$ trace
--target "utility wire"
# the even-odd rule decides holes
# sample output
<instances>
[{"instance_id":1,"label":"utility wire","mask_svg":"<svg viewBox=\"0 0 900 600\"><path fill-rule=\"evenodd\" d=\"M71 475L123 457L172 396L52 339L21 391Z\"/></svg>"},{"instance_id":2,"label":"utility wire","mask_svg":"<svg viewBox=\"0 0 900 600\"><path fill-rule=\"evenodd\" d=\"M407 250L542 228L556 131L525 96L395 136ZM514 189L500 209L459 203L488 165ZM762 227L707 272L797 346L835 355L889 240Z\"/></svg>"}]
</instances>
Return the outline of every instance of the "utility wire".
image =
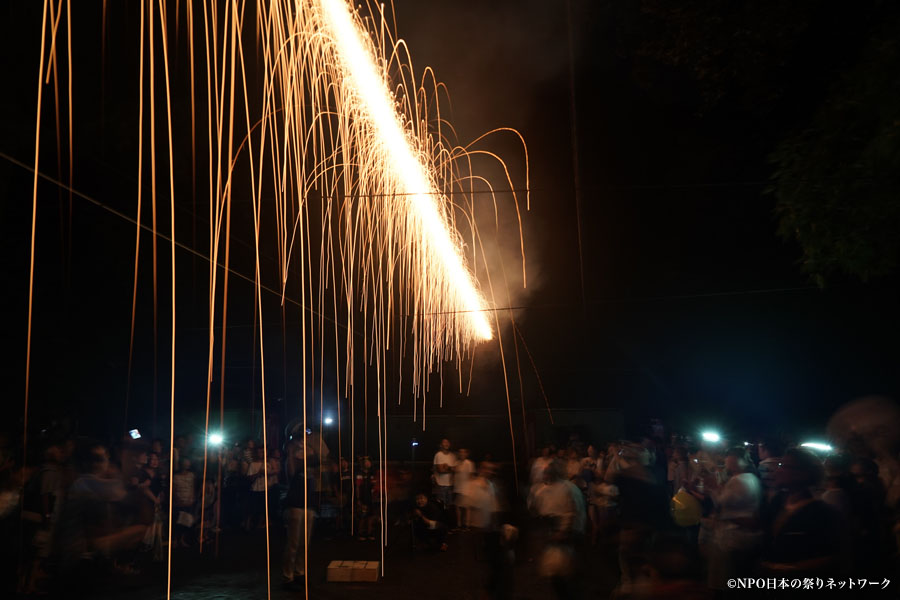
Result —
<instances>
[{"instance_id":1,"label":"utility wire","mask_svg":"<svg viewBox=\"0 0 900 600\"><path fill-rule=\"evenodd\" d=\"M134 225L138 225L137 220L120 211L115 209L100 201L79 191L56 179L38 171L37 176L106 211ZM259 282L260 288L282 299L308 311L346 330L346 325L337 322L327 315L321 314L313 308L308 307L284 294ZM142 223L141 228L178 247L208 262L213 262L208 256L186 245L159 231L155 231L149 226ZM228 271L235 276L257 286L254 279L216 261L217 266ZM36 172L33 168L0 151L0 157L32 173ZM361 335L354 331L356 335Z\"/></svg>"},{"instance_id":2,"label":"utility wire","mask_svg":"<svg viewBox=\"0 0 900 600\"><path fill-rule=\"evenodd\" d=\"M803 286L708 292L673 295L627 298L610 298L588 301L587 306L595 306L624 303L635 303L750 295L781 293L814 290L820 289L812 285ZM461 314L477 312L491 312L513 310L568 310L576 306L568 303L540 304L498 307L469 311L450 311L426 313L410 313L403 316L434 316L452 314ZM132 224L137 225L136 219L45 174L38 172L39 177L108 212ZM345 325L293 299L287 295L260 283L262 289L295 305L323 318L329 322L346 329ZM210 263L212 261L208 256L176 240L174 245ZM0 157L32 173L34 168L0 151ZM230 273L252 284L257 284L253 279L227 266ZM167 242L172 242L171 238L158 230L155 234ZM154 233L150 226L141 223L142 230ZM220 268L227 269L222 263L216 263Z\"/></svg>"}]
</instances>

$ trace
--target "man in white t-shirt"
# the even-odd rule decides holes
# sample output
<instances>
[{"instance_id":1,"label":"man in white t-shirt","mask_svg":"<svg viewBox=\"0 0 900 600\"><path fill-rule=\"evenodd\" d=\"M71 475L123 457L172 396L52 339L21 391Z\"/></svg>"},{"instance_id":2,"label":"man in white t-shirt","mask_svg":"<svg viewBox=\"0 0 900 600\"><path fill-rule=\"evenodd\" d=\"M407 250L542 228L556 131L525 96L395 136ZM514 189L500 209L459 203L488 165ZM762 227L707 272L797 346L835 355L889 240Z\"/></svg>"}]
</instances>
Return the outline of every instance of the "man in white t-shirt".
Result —
<instances>
[{"instance_id":1,"label":"man in white t-shirt","mask_svg":"<svg viewBox=\"0 0 900 600\"><path fill-rule=\"evenodd\" d=\"M449 510L453 500L453 470L456 466L458 461L455 454L450 451L451 445L449 439L443 439L433 461L433 479L435 486L435 497L443 506L444 510Z\"/></svg>"}]
</instances>

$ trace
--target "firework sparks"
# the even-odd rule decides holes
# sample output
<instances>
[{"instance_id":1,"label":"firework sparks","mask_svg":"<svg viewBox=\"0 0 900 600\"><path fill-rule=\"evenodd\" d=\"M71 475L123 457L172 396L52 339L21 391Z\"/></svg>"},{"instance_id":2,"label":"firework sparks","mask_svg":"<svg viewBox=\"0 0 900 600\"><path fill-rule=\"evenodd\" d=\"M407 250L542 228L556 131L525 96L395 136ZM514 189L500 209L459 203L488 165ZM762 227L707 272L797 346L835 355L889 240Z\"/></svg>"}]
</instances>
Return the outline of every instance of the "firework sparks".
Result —
<instances>
[{"instance_id":1,"label":"firework sparks","mask_svg":"<svg viewBox=\"0 0 900 600\"><path fill-rule=\"evenodd\" d=\"M473 157L480 154L499 161L511 191L514 187L505 164L493 153L451 145L443 134L437 83L429 69L417 84L405 45L385 32L384 9L367 0L369 22L345 0L259 0L255 2L190 0L186 4L190 85L192 187L209 197L209 341L206 419L208 429L216 311L222 310L221 362L224 366L232 199L236 172L249 177L255 256L254 340L258 339L265 422L265 363L262 325L256 334L255 322L263 323L262 291L279 287L284 303L289 275L299 279L301 310L301 376L304 383L319 377L318 388L323 391L327 312L333 313L334 364L344 369L343 395L350 398L350 455L355 455L354 400L357 380L364 379L362 394L368 415L370 367L375 373L379 464L387 454L387 391L393 378L423 404L431 373L441 373L443 361L462 361L478 343L498 339L503 359L502 339L496 312L488 319L488 305L475 275L479 250L485 266L480 274L493 299L490 275L475 221L472 181L486 184L497 209L493 188L486 178L472 174ZM138 188L131 334L129 348L129 387L134 341L142 227L141 206L149 187L153 250L154 346L157 324L157 185L165 176L170 204L172 299L170 411L170 445L175 435L175 213L176 183L173 105L178 83L170 80L170 43L175 43L169 23L182 11L163 0L141 2L138 127ZM62 8L54 14L52 0L44 0L40 82L56 67L56 34ZM275 245L280 286L265 285L259 259L261 243ZM400 339L398 355L413 366L411 378L387 368L392 339ZM321 247L313 248L315 217L309 217L312 198L321 203ZM206 166L197 158L196 129L205 111ZM205 64L205 108L195 95L194 68ZM245 17L255 9L256 49L244 49L243 40L252 28ZM225 284L219 297L217 278L220 251L224 254ZM469 250L456 226L459 213L471 234ZM274 214L275 230L262 230L262 208ZM307 430L307 385L301 386L302 426ZM30 358L31 297L26 367L26 420ZM165 151L156 142L158 118L166 129ZM220 376L220 429L224 418L224 367ZM71 61L71 19L67 4L68 57ZM149 117L149 148L144 137L145 107ZM39 87L36 137L39 141L41 112ZM171 595L171 542L166 595ZM142 173L147 150L150 166L149 181ZM38 151L36 142L34 197L36 207ZM49 57L43 56L47 32L51 33ZM338 327L347 332L339 342ZM71 94L71 62L67 82Z\"/></svg>"},{"instance_id":2,"label":"firework sparks","mask_svg":"<svg viewBox=\"0 0 900 600\"><path fill-rule=\"evenodd\" d=\"M453 291L453 303L458 312L467 313L474 339L488 340L492 338L491 328L483 313L485 306L471 274L464 266L458 244L452 238L448 223L442 215L435 201L439 194L422 162L416 154L401 124L388 88L363 40L365 34L357 27L344 0L321 0L325 27L338 45L337 57L341 68L352 83L351 94L360 105L359 111L372 122L378 144L385 146L383 152L388 158L387 166L396 176L400 183L399 196L408 206L412 229L420 231L427 258L426 268L438 269Z\"/></svg>"}]
</instances>

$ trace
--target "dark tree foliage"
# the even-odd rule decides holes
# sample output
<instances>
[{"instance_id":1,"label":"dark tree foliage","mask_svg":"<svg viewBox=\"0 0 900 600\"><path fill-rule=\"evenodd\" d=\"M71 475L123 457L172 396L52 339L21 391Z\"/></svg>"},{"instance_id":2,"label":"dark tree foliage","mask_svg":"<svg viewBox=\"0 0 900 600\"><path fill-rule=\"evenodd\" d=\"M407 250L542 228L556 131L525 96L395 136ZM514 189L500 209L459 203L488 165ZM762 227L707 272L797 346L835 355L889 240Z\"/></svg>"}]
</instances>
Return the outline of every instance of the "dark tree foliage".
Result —
<instances>
[{"instance_id":1,"label":"dark tree foliage","mask_svg":"<svg viewBox=\"0 0 900 600\"><path fill-rule=\"evenodd\" d=\"M803 253L802 266L822 286L830 275L843 274L866 281L895 273L900 263L900 41L900 28L892 25L886 33L873 37L857 64L846 72L829 94L807 128L781 142L771 157L776 167L773 184L780 235L799 242Z\"/></svg>"},{"instance_id":2,"label":"dark tree foliage","mask_svg":"<svg viewBox=\"0 0 900 600\"><path fill-rule=\"evenodd\" d=\"M699 115L720 109L757 115L769 113L797 100L797 88L816 84L856 40L852 32L856 23L867 20L866 10L849 13L826 6L816 0L757 0L753 2L723 2L716 0L642 0L619 9L616 17L625 20L624 32L619 32L619 50L634 59L637 82L664 94L665 70L691 82L694 108ZM850 25L849 33L837 40L829 39L834 29ZM809 70L809 61L818 61L819 71ZM862 0L861 4L877 4L878 0ZM676 88L674 92L684 94L684 88Z\"/></svg>"},{"instance_id":3,"label":"dark tree foliage","mask_svg":"<svg viewBox=\"0 0 900 600\"><path fill-rule=\"evenodd\" d=\"M617 34L617 48L632 62L635 82L661 98L683 103L687 97L694 113L728 124L740 118L754 124L774 170L771 188L780 236L800 244L802 268L822 286L831 276L848 276L866 281L897 273L900 264L900 2L865 0L853 3L823 3L816 0L733 2L713 0L642 0L614 10L624 26Z\"/></svg>"}]
</instances>

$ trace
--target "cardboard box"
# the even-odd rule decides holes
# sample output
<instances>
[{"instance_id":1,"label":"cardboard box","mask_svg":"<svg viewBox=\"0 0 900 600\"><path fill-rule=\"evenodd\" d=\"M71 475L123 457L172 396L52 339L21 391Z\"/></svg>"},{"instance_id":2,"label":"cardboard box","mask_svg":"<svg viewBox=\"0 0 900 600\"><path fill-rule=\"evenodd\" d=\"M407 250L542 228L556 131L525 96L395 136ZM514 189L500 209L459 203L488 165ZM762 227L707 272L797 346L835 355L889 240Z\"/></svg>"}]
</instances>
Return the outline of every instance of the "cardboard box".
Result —
<instances>
[{"instance_id":1,"label":"cardboard box","mask_svg":"<svg viewBox=\"0 0 900 600\"><path fill-rule=\"evenodd\" d=\"M360 581L364 581L363 577L366 563L366 561L352 561L352 570L351 581L357 582Z\"/></svg>"},{"instance_id":2,"label":"cardboard box","mask_svg":"<svg viewBox=\"0 0 900 600\"><path fill-rule=\"evenodd\" d=\"M354 568L353 573L354 581L375 582L379 581L380 569L380 565L378 561L366 561L362 568L356 567Z\"/></svg>"},{"instance_id":3,"label":"cardboard box","mask_svg":"<svg viewBox=\"0 0 900 600\"><path fill-rule=\"evenodd\" d=\"M378 582L380 574L380 563L377 561L342 561L334 560L329 563L327 570L327 582Z\"/></svg>"},{"instance_id":4,"label":"cardboard box","mask_svg":"<svg viewBox=\"0 0 900 600\"><path fill-rule=\"evenodd\" d=\"M334 582L351 581L352 577L354 561L344 561L334 560L329 563L327 570L327 582Z\"/></svg>"}]
</instances>

